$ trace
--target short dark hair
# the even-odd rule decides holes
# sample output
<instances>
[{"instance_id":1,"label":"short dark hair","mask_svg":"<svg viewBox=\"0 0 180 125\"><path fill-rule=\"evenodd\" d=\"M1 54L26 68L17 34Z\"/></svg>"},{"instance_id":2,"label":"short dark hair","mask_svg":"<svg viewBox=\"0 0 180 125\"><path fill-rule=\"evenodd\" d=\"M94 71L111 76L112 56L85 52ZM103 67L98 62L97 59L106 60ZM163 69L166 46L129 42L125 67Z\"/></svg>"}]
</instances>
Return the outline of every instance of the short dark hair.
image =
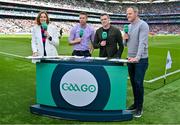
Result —
<instances>
[{"instance_id":1,"label":"short dark hair","mask_svg":"<svg viewBox=\"0 0 180 125\"><path fill-rule=\"evenodd\" d=\"M80 15L84 15L88 17L88 14L85 12L80 12L79 16Z\"/></svg>"},{"instance_id":2,"label":"short dark hair","mask_svg":"<svg viewBox=\"0 0 180 125\"><path fill-rule=\"evenodd\" d=\"M107 17L110 18L109 16L110 15L106 13L102 13L100 17L104 16L108 16Z\"/></svg>"}]
</instances>

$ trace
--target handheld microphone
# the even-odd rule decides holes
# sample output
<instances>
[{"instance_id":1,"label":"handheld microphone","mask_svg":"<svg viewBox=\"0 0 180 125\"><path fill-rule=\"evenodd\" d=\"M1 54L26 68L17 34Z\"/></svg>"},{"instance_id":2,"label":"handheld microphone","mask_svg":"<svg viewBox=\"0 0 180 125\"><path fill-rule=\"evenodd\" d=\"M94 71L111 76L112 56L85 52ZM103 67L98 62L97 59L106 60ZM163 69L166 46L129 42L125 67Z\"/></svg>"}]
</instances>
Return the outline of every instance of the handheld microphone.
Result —
<instances>
[{"instance_id":1,"label":"handheld microphone","mask_svg":"<svg viewBox=\"0 0 180 125\"><path fill-rule=\"evenodd\" d=\"M79 35L81 39L84 33L84 31L81 27L79 34Z\"/></svg>"},{"instance_id":2,"label":"handheld microphone","mask_svg":"<svg viewBox=\"0 0 180 125\"><path fill-rule=\"evenodd\" d=\"M44 30L47 31L48 24L47 26L47 24L44 20L44 23L43 21L41 25ZM52 38L50 35L48 38L51 42ZM47 37L45 34L44 35Z\"/></svg>"},{"instance_id":3,"label":"handheld microphone","mask_svg":"<svg viewBox=\"0 0 180 125\"><path fill-rule=\"evenodd\" d=\"M48 26L46 22L45 21L43 22L42 23L41 25L42 27L46 32Z\"/></svg>"},{"instance_id":4,"label":"handheld microphone","mask_svg":"<svg viewBox=\"0 0 180 125\"><path fill-rule=\"evenodd\" d=\"M102 39L105 40L107 39L107 32L102 32Z\"/></svg>"},{"instance_id":5,"label":"handheld microphone","mask_svg":"<svg viewBox=\"0 0 180 125\"><path fill-rule=\"evenodd\" d=\"M123 29L126 34L128 34L129 28L127 24L125 25L124 25ZM129 39L124 40L127 42L128 40Z\"/></svg>"},{"instance_id":6,"label":"handheld microphone","mask_svg":"<svg viewBox=\"0 0 180 125\"><path fill-rule=\"evenodd\" d=\"M107 37L107 32L103 31L105 32L102 32L102 35L101 33L103 41L100 42L102 43L101 46L106 46L107 41L106 43Z\"/></svg>"}]
</instances>

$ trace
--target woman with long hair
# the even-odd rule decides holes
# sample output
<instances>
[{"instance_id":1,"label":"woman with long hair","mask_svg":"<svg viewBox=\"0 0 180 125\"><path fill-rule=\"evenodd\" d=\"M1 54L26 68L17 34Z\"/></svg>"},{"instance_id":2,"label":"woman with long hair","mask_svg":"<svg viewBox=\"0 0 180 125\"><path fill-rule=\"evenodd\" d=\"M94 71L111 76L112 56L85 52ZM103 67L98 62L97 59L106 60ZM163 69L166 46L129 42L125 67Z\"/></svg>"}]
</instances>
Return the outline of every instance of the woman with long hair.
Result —
<instances>
[{"instance_id":1,"label":"woman with long hair","mask_svg":"<svg viewBox=\"0 0 180 125\"><path fill-rule=\"evenodd\" d=\"M56 56L58 55L57 48L59 45L59 36L58 32L57 27L51 24L50 23L49 17L47 13L45 11L41 11L36 18L36 24L33 26L32 31L32 39L31 41L33 56Z\"/></svg>"}]
</instances>

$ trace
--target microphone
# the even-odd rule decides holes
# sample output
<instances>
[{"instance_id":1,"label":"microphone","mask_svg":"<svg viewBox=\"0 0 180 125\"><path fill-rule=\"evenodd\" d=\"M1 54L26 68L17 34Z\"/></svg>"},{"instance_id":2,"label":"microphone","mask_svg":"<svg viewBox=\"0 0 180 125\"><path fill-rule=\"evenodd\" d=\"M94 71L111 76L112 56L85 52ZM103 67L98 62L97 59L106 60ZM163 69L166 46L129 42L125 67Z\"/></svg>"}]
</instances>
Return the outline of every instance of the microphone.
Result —
<instances>
[{"instance_id":1,"label":"microphone","mask_svg":"<svg viewBox=\"0 0 180 125\"><path fill-rule=\"evenodd\" d=\"M123 29L126 34L128 34L129 28L127 24L125 25L124 25ZM128 40L129 39L124 40L127 42Z\"/></svg>"},{"instance_id":2,"label":"microphone","mask_svg":"<svg viewBox=\"0 0 180 125\"><path fill-rule=\"evenodd\" d=\"M107 41L106 43L107 37L107 32L103 31L101 35L102 35L103 42L102 40L101 43L102 43L101 46L106 46Z\"/></svg>"},{"instance_id":3,"label":"microphone","mask_svg":"<svg viewBox=\"0 0 180 125\"><path fill-rule=\"evenodd\" d=\"M79 34L79 35L81 39L84 33L84 31L81 27Z\"/></svg>"},{"instance_id":4,"label":"microphone","mask_svg":"<svg viewBox=\"0 0 180 125\"><path fill-rule=\"evenodd\" d=\"M102 39L105 40L107 39L107 32L102 32Z\"/></svg>"},{"instance_id":5,"label":"microphone","mask_svg":"<svg viewBox=\"0 0 180 125\"><path fill-rule=\"evenodd\" d=\"M46 22L45 21L43 22L42 23L41 25L42 27L46 32L48 26Z\"/></svg>"},{"instance_id":6,"label":"microphone","mask_svg":"<svg viewBox=\"0 0 180 125\"><path fill-rule=\"evenodd\" d=\"M48 24L47 26L47 24L44 20L44 23L43 21L41 25L44 30L47 31ZM51 42L52 38L50 35L48 38ZM46 34L45 36L47 37Z\"/></svg>"}]
</instances>

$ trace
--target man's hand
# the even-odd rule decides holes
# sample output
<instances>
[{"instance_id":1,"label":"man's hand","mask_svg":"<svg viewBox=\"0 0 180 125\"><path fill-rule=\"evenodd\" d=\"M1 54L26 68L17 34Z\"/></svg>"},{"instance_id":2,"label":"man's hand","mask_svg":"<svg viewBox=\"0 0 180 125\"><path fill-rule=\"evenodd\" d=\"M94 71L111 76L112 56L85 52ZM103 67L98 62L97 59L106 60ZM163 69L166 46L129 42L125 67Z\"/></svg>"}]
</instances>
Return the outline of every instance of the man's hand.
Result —
<instances>
[{"instance_id":1,"label":"man's hand","mask_svg":"<svg viewBox=\"0 0 180 125\"><path fill-rule=\"evenodd\" d=\"M76 43L80 43L82 39L81 38L77 38L73 41Z\"/></svg>"},{"instance_id":2,"label":"man's hand","mask_svg":"<svg viewBox=\"0 0 180 125\"><path fill-rule=\"evenodd\" d=\"M129 37L127 33L126 32L123 36L123 40L126 41L130 38Z\"/></svg>"},{"instance_id":3,"label":"man's hand","mask_svg":"<svg viewBox=\"0 0 180 125\"><path fill-rule=\"evenodd\" d=\"M81 38L76 38L76 39L70 42L70 43L68 44L73 45L81 43L82 38L81 40Z\"/></svg>"},{"instance_id":4,"label":"man's hand","mask_svg":"<svg viewBox=\"0 0 180 125\"><path fill-rule=\"evenodd\" d=\"M140 59L129 57L128 60L128 62L133 63L137 63L139 60Z\"/></svg>"},{"instance_id":5,"label":"man's hand","mask_svg":"<svg viewBox=\"0 0 180 125\"><path fill-rule=\"evenodd\" d=\"M102 46L106 46L106 41L101 41L100 45Z\"/></svg>"},{"instance_id":6,"label":"man's hand","mask_svg":"<svg viewBox=\"0 0 180 125\"><path fill-rule=\"evenodd\" d=\"M38 53L37 52L33 52L32 56L35 56L33 57L38 56Z\"/></svg>"},{"instance_id":7,"label":"man's hand","mask_svg":"<svg viewBox=\"0 0 180 125\"><path fill-rule=\"evenodd\" d=\"M89 52L92 54L94 50L93 45L91 43L89 46Z\"/></svg>"}]
</instances>

